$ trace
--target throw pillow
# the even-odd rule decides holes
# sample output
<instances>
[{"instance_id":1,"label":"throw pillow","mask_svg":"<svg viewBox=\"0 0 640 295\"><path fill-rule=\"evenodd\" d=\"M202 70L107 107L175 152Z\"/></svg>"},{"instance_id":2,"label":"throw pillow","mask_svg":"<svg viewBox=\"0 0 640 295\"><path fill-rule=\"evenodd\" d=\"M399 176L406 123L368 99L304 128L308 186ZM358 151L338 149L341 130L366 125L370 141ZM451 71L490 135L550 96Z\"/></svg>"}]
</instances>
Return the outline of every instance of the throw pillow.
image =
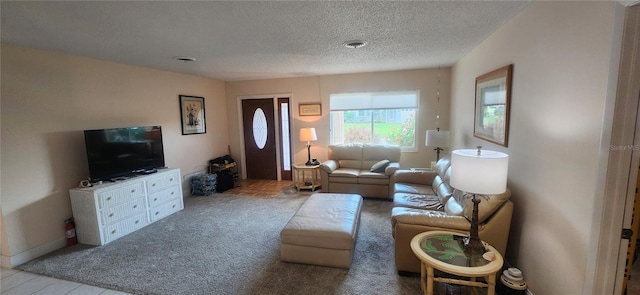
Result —
<instances>
[{"instance_id":1,"label":"throw pillow","mask_svg":"<svg viewBox=\"0 0 640 295\"><path fill-rule=\"evenodd\" d=\"M373 165L370 170L371 172L382 173L384 172L386 168L389 164L389 160L381 160Z\"/></svg>"}]
</instances>

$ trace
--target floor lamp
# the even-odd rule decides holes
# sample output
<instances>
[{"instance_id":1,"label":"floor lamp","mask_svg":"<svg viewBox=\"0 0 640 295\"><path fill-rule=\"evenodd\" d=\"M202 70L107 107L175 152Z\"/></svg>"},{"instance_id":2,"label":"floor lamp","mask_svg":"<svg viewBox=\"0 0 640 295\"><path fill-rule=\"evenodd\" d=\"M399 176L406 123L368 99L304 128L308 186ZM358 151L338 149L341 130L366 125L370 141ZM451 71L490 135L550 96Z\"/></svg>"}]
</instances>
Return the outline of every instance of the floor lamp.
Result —
<instances>
[{"instance_id":1,"label":"floor lamp","mask_svg":"<svg viewBox=\"0 0 640 295\"><path fill-rule=\"evenodd\" d=\"M311 160L310 151L311 144L309 143L312 141L316 141L317 139L315 128L301 128L300 131L300 141L307 141L307 145L306 145L308 152L308 161L304 164L308 166L316 165L319 164L314 161Z\"/></svg>"},{"instance_id":2,"label":"floor lamp","mask_svg":"<svg viewBox=\"0 0 640 295\"><path fill-rule=\"evenodd\" d=\"M479 145L476 150L472 149L454 150L452 153L450 182L451 186L466 193L471 196L473 204L473 208L470 232L464 243L465 252L471 254L482 254L486 251L479 237L478 228L478 205L481 201L478 197L482 196L486 198L486 195L504 193L506 189L508 166L508 155L504 153L494 151L482 150Z\"/></svg>"}]
</instances>

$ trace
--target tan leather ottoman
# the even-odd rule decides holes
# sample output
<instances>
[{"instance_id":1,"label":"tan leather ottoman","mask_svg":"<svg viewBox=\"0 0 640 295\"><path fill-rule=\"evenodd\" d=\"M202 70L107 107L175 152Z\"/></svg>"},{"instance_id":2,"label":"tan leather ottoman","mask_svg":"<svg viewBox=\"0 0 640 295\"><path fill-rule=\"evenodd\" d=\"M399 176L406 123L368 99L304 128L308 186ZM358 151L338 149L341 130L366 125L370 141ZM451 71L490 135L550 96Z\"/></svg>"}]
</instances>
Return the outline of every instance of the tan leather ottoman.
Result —
<instances>
[{"instance_id":1,"label":"tan leather ottoman","mask_svg":"<svg viewBox=\"0 0 640 295\"><path fill-rule=\"evenodd\" d=\"M362 196L354 194L316 193L310 196L297 211L281 232L281 240L280 257L281 261L343 268L350 268L360 220L360 215L362 204Z\"/></svg>"}]
</instances>

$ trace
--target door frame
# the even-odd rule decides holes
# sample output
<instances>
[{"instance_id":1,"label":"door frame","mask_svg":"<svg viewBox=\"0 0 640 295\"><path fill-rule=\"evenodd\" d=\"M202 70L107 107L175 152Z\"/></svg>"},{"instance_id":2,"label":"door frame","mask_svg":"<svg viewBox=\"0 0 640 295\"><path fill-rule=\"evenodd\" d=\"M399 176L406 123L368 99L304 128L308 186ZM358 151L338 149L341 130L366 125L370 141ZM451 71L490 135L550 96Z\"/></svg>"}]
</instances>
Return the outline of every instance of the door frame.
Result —
<instances>
[{"instance_id":1,"label":"door frame","mask_svg":"<svg viewBox=\"0 0 640 295\"><path fill-rule=\"evenodd\" d=\"M278 168L277 171L277 180L281 182L282 178L280 168L282 160L280 139L282 135L280 131L280 116L278 112L278 97L288 97L291 105L292 97L291 93L278 93L274 94L259 94L238 96L236 100L237 108L237 113L240 135L239 133L240 147L240 151L241 171L240 175L241 179L247 179L245 145L244 136L244 124L242 118L242 100L259 99L271 99L274 107L274 123L276 142L276 164ZM290 122L292 123L292 118L290 118Z\"/></svg>"},{"instance_id":2,"label":"door frame","mask_svg":"<svg viewBox=\"0 0 640 295\"><path fill-rule=\"evenodd\" d=\"M593 254L588 256L583 294L621 294L621 292L628 241L621 239L621 231L631 216L623 216L635 197L635 184L640 162L640 121L637 116L640 112L640 57L636 54L640 48L640 29L636 26L640 21L640 7L624 7L624 31L620 37L622 41L620 47L613 46L612 62L616 59L619 63L611 68L612 72L616 69L617 81L612 73L610 83L617 83L607 91L614 91L614 106L607 104L605 108L605 126L601 138L600 173L605 174L603 186L603 192L594 204L594 208L603 208L594 212L592 238L587 252Z\"/></svg>"}]
</instances>

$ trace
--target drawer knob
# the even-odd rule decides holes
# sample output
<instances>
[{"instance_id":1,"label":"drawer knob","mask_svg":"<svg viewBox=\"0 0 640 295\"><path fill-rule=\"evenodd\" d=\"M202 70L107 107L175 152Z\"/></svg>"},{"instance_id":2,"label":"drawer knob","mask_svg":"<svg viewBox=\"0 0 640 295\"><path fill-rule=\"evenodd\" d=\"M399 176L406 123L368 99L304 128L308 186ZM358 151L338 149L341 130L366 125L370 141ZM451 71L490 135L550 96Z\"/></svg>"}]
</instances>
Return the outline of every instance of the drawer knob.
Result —
<instances>
[{"instance_id":1,"label":"drawer knob","mask_svg":"<svg viewBox=\"0 0 640 295\"><path fill-rule=\"evenodd\" d=\"M114 213L110 213L109 216L109 217L113 217L114 215Z\"/></svg>"},{"instance_id":2,"label":"drawer knob","mask_svg":"<svg viewBox=\"0 0 640 295\"><path fill-rule=\"evenodd\" d=\"M137 220L136 219L135 224L138 224L139 222L139 220Z\"/></svg>"},{"instance_id":3,"label":"drawer knob","mask_svg":"<svg viewBox=\"0 0 640 295\"><path fill-rule=\"evenodd\" d=\"M169 181L173 181L173 178L170 178Z\"/></svg>"},{"instance_id":4,"label":"drawer knob","mask_svg":"<svg viewBox=\"0 0 640 295\"><path fill-rule=\"evenodd\" d=\"M157 211L156 210L155 215L159 215L159 211Z\"/></svg>"},{"instance_id":5,"label":"drawer knob","mask_svg":"<svg viewBox=\"0 0 640 295\"><path fill-rule=\"evenodd\" d=\"M137 204L133 206L134 209L138 207Z\"/></svg>"},{"instance_id":6,"label":"drawer knob","mask_svg":"<svg viewBox=\"0 0 640 295\"><path fill-rule=\"evenodd\" d=\"M111 197L107 197L106 200L109 201L113 198Z\"/></svg>"},{"instance_id":7,"label":"drawer knob","mask_svg":"<svg viewBox=\"0 0 640 295\"><path fill-rule=\"evenodd\" d=\"M134 193L135 191L135 189L133 189L132 188L131 193Z\"/></svg>"},{"instance_id":8,"label":"drawer knob","mask_svg":"<svg viewBox=\"0 0 640 295\"><path fill-rule=\"evenodd\" d=\"M159 199L156 197L155 196L154 201L157 201Z\"/></svg>"},{"instance_id":9,"label":"drawer knob","mask_svg":"<svg viewBox=\"0 0 640 295\"><path fill-rule=\"evenodd\" d=\"M156 186L156 183L153 183L152 186Z\"/></svg>"},{"instance_id":10,"label":"drawer knob","mask_svg":"<svg viewBox=\"0 0 640 295\"><path fill-rule=\"evenodd\" d=\"M117 233L116 232L116 230L114 230L110 233L113 234Z\"/></svg>"},{"instance_id":11,"label":"drawer knob","mask_svg":"<svg viewBox=\"0 0 640 295\"><path fill-rule=\"evenodd\" d=\"M172 207L173 208L175 208L176 207L175 203Z\"/></svg>"},{"instance_id":12,"label":"drawer knob","mask_svg":"<svg viewBox=\"0 0 640 295\"><path fill-rule=\"evenodd\" d=\"M172 190L171 195L174 195L174 191L173 192Z\"/></svg>"}]
</instances>

